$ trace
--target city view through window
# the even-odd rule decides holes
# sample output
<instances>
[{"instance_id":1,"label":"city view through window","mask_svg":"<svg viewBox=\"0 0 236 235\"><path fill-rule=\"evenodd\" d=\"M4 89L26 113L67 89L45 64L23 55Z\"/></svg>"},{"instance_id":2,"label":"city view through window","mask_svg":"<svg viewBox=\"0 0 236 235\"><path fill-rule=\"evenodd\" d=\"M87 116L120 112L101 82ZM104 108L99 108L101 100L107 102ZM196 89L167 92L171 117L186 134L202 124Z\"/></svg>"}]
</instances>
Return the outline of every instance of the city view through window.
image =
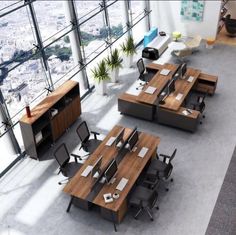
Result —
<instances>
[{"instance_id":1,"label":"city view through window","mask_svg":"<svg viewBox=\"0 0 236 235\"><path fill-rule=\"evenodd\" d=\"M24 113L26 104L30 104L31 109L51 92L49 88L56 88L61 84L79 72L79 62L74 60L70 36L71 31L78 32L81 44L80 47L84 64L89 63L85 68L90 88L94 85L94 81L91 75L91 70L96 66L97 62L107 56L110 50L103 50L109 47L109 43L116 42L110 47L120 49L120 45L125 38L123 35L128 28L127 21L127 17L131 24L135 24L144 14L144 6L143 1L126 1L121 0L91 1L74 1L75 12L79 25L78 31L73 28L73 22L67 20L69 14L66 9L66 1L41 1L37 0L19 1L1 1L0 8L0 87L9 117L10 125L14 124L13 132L22 151L24 150L20 129L18 122ZM143 35L143 29L140 29L140 22L132 30L133 35L135 42L139 41ZM1 149L8 148L5 144L6 135L0 138ZM7 130L5 124L0 124L0 136ZM80 92L81 96L88 92L88 88L82 89L81 87ZM15 160L8 155L6 163ZM0 170L5 168L3 163L1 163Z\"/></svg>"}]
</instances>

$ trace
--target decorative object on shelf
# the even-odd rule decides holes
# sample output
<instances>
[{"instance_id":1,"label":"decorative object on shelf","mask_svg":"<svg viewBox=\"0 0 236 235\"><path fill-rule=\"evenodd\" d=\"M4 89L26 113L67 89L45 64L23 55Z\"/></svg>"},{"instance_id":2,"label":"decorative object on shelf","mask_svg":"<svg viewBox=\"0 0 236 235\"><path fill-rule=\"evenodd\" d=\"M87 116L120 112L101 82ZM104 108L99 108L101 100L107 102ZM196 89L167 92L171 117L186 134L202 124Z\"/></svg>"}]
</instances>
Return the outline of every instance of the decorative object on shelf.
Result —
<instances>
[{"instance_id":1,"label":"decorative object on shelf","mask_svg":"<svg viewBox=\"0 0 236 235\"><path fill-rule=\"evenodd\" d=\"M118 49L116 49L110 52L112 53L106 58L106 62L107 64L110 69L110 74L111 80L114 84L115 83L118 81L119 69L120 68L122 68L122 58L120 57Z\"/></svg>"},{"instance_id":2,"label":"decorative object on shelf","mask_svg":"<svg viewBox=\"0 0 236 235\"><path fill-rule=\"evenodd\" d=\"M26 104L26 108L25 106L26 110L26 113L28 118L32 117L31 114L31 112L29 104Z\"/></svg>"},{"instance_id":3,"label":"decorative object on shelf","mask_svg":"<svg viewBox=\"0 0 236 235\"><path fill-rule=\"evenodd\" d=\"M106 93L106 82L110 80L110 78L107 66L105 60L103 60L99 62L95 68L91 70L93 77L96 82L96 92L101 95L105 95Z\"/></svg>"},{"instance_id":4,"label":"decorative object on shelf","mask_svg":"<svg viewBox=\"0 0 236 235\"><path fill-rule=\"evenodd\" d=\"M204 2L206 1L200 0L182 0L181 3L181 10L180 14L182 17L182 19L187 20L200 22L203 20L204 6Z\"/></svg>"},{"instance_id":5,"label":"decorative object on shelf","mask_svg":"<svg viewBox=\"0 0 236 235\"><path fill-rule=\"evenodd\" d=\"M124 43L121 44L121 48L124 55L123 59L124 63L124 66L130 68L133 62L133 56L136 52L136 47L135 49L134 41L132 36L129 36Z\"/></svg>"}]
</instances>

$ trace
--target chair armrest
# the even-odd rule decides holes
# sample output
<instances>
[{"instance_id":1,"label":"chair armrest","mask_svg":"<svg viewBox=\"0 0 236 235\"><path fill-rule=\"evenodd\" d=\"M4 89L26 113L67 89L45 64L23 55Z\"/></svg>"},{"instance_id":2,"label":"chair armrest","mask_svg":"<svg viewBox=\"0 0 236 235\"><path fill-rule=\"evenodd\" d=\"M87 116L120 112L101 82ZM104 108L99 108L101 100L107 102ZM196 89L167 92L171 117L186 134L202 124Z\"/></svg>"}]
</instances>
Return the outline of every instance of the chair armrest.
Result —
<instances>
[{"instance_id":1,"label":"chair armrest","mask_svg":"<svg viewBox=\"0 0 236 235\"><path fill-rule=\"evenodd\" d=\"M100 133L93 131L90 132L93 134L94 134L94 139L97 139L97 135L100 135Z\"/></svg>"},{"instance_id":2,"label":"chair armrest","mask_svg":"<svg viewBox=\"0 0 236 235\"><path fill-rule=\"evenodd\" d=\"M73 157L74 157L76 164L77 162L78 164L77 159L82 160L89 155L91 154L87 154L83 156L81 156L73 153L69 154Z\"/></svg>"},{"instance_id":3,"label":"chair armrest","mask_svg":"<svg viewBox=\"0 0 236 235\"><path fill-rule=\"evenodd\" d=\"M166 159L168 158L169 160L171 156L170 156L163 154L159 154L159 156L163 157L163 162L166 163Z\"/></svg>"},{"instance_id":4,"label":"chair armrest","mask_svg":"<svg viewBox=\"0 0 236 235\"><path fill-rule=\"evenodd\" d=\"M70 155L74 157L76 163L78 163L77 159L82 160L81 156L77 155L78 154L71 153Z\"/></svg>"}]
</instances>

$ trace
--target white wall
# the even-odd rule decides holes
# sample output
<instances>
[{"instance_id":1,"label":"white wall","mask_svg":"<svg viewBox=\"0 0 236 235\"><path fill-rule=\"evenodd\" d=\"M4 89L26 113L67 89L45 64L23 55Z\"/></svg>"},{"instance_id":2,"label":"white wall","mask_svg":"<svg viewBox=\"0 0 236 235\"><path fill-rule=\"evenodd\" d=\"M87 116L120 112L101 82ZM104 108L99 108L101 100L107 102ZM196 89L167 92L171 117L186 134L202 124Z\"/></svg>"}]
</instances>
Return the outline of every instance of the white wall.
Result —
<instances>
[{"instance_id":1,"label":"white wall","mask_svg":"<svg viewBox=\"0 0 236 235\"><path fill-rule=\"evenodd\" d=\"M229 1L226 5L226 6L228 10L227 14L231 14L231 18L232 18L236 19L236 1L234 0Z\"/></svg>"},{"instance_id":2,"label":"white wall","mask_svg":"<svg viewBox=\"0 0 236 235\"><path fill-rule=\"evenodd\" d=\"M151 18L151 25L157 27L158 27L159 31L164 31L170 33L174 31L178 31L182 33L182 35L187 36L201 35L203 39L204 38L211 37L215 38L217 30L220 10L221 5L221 1L214 1L210 0L205 2L204 13L202 22L198 22L182 20L180 13L181 1L151 1L151 11L152 9Z\"/></svg>"}]
</instances>

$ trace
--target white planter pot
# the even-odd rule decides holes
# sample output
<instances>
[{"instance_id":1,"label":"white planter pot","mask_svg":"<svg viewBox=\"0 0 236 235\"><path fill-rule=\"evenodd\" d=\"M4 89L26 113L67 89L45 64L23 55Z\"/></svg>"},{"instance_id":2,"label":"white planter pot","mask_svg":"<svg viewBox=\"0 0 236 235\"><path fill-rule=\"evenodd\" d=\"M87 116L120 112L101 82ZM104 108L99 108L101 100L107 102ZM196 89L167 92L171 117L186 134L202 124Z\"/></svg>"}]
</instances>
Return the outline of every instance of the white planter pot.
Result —
<instances>
[{"instance_id":1,"label":"white planter pot","mask_svg":"<svg viewBox=\"0 0 236 235\"><path fill-rule=\"evenodd\" d=\"M113 83L117 83L118 81L119 72L119 68L117 68L113 70L110 70L110 75L112 84Z\"/></svg>"},{"instance_id":2,"label":"white planter pot","mask_svg":"<svg viewBox=\"0 0 236 235\"><path fill-rule=\"evenodd\" d=\"M130 56L124 55L123 57L123 61L124 67L129 68L130 68L133 62L133 55L128 55Z\"/></svg>"},{"instance_id":3,"label":"white planter pot","mask_svg":"<svg viewBox=\"0 0 236 235\"><path fill-rule=\"evenodd\" d=\"M96 85L96 93L100 95L106 95L106 81L101 81L100 83L96 83L95 87Z\"/></svg>"}]
</instances>

